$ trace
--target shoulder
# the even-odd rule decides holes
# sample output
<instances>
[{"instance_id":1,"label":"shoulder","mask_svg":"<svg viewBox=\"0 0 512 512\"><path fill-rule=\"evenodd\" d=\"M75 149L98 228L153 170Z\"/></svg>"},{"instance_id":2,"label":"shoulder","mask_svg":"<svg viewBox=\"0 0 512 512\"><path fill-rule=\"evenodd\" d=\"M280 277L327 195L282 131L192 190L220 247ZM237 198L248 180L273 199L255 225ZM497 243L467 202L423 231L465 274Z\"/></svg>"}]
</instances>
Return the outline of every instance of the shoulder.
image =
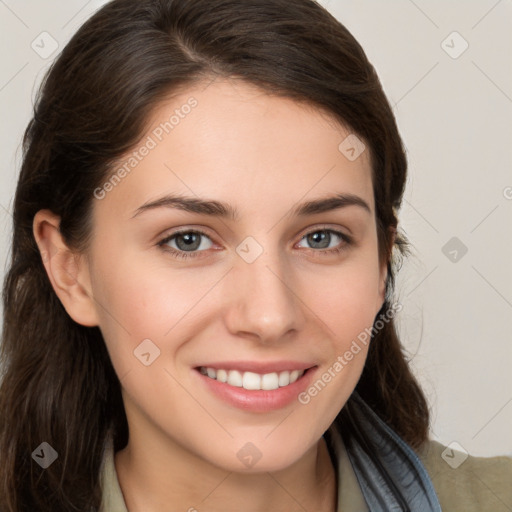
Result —
<instances>
[{"instance_id":1,"label":"shoulder","mask_svg":"<svg viewBox=\"0 0 512 512\"><path fill-rule=\"evenodd\" d=\"M512 457L505 456L485 457L472 456L462 451L455 450L431 439L416 451L428 473L438 496L442 509L448 511L463 510L467 512L486 510L491 510L495 512L504 512L512 510Z\"/></svg>"}]
</instances>

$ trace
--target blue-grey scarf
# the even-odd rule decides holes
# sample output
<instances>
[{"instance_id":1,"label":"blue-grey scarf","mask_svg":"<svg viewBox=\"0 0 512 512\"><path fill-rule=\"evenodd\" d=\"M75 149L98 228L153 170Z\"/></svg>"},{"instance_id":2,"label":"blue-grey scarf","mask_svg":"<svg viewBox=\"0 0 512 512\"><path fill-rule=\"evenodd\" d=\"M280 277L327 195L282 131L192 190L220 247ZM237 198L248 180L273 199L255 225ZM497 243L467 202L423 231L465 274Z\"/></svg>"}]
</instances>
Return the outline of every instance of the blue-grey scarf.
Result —
<instances>
[{"instance_id":1,"label":"blue-grey scarf","mask_svg":"<svg viewBox=\"0 0 512 512\"><path fill-rule=\"evenodd\" d=\"M387 425L375 413L366 403L357 392L354 392L335 421L343 440L348 456L357 478L365 500L371 512L440 512L441 508L432 483L425 468L412 448L406 443ZM329 446L331 441L329 431L324 434Z\"/></svg>"}]
</instances>

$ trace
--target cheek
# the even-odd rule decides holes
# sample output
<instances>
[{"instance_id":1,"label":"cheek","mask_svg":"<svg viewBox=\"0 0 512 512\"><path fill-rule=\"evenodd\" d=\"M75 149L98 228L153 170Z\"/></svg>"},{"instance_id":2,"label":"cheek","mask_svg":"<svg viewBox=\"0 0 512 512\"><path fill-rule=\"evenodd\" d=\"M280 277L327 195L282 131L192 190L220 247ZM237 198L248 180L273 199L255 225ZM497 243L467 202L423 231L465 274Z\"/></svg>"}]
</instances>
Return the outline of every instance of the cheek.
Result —
<instances>
[{"instance_id":1,"label":"cheek","mask_svg":"<svg viewBox=\"0 0 512 512\"><path fill-rule=\"evenodd\" d=\"M134 352L144 340L150 340L162 352L177 349L168 344L177 338L171 335L174 327L185 321L193 306L200 298L207 283L200 284L195 278L191 279L187 273L173 273L170 280L169 268L158 267L144 253L136 254L117 252L117 257L110 259L100 256L95 260L93 291L100 321L100 328L119 376L127 373L133 365L139 366ZM104 250L102 254L116 254L115 251Z\"/></svg>"},{"instance_id":2,"label":"cheek","mask_svg":"<svg viewBox=\"0 0 512 512\"><path fill-rule=\"evenodd\" d=\"M318 293L309 293L308 304L327 327L324 332L327 338L326 342L321 348L321 353L325 354L324 363L311 385L298 399L305 412L313 417L322 418L323 428L327 429L348 399L359 379L364 367L371 337L371 331L376 314L380 306L378 288L379 272L376 260L370 252L366 258L361 252L361 257L335 269L331 268L325 275L317 275L315 282Z\"/></svg>"},{"instance_id":3,"label":"cheek","mask_svg":"<svg viewBox=\"0 0 512 512\"><path fill-rule=\"evenodd\" d=\"M372 253L365 254L361 253L358 257L336 267L332 267L315 273L314 282L316 291L308 293L308 303L313 311L317 313L337 336L337 340L346 340L358 334L362 330L371 325L381 305L379 290L379 272L377 260Z\"/></svg>"}]
</instances>

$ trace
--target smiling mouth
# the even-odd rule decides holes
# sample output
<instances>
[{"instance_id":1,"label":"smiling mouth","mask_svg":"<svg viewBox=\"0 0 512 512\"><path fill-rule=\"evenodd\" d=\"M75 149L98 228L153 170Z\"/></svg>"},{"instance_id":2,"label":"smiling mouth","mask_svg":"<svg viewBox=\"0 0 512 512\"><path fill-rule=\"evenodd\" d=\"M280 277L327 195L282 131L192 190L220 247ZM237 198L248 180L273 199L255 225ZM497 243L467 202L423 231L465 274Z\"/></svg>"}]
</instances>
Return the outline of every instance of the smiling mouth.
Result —
<instances>
[{"instance_id":1,"label":"smiling mouth","mask_svg":"<svg viewBox=\"0 0 512 512\"><path fill-rule=\"evenodd\" d=\"M217 369L201 366L197 370L202 374L212 379L226 384L233 387L243 388L246 390L263 390L270 391L291 385L302 377L309 370L295 370L276 372L261 374L249 371L241 372L237 370Z\"/></svg>"}]
</instances>

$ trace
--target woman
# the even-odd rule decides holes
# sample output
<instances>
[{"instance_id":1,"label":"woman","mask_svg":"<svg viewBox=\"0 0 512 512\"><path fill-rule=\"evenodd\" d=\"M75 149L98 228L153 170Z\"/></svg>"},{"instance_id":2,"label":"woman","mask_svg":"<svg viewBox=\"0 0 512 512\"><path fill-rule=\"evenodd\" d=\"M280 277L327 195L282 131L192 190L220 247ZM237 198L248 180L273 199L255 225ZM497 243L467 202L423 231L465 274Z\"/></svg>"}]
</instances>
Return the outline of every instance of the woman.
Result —
<instances>
[{"instance_id":1,"label":"woman","mask_svg":"<svg viewBox=\"0 0 512 512\"><path fill-rule=\"evenodd\" d=\"M12 262L4 285L3 378L0 390L0 511L79 511L259 510L495 510L512 505L509 487L511 460L469 458L455 470L441 457L444 447L428 439L429 411L424 397L407 364L392 319L402 306L392 298L393 276L406 243L396 226L406 175L406 158L392 113L374 70L358 43L333 17L311 0L115 0L101 9L74 36L48 73L25 135L24 159L15 198Z\"/></svg>"}]
</instances>

